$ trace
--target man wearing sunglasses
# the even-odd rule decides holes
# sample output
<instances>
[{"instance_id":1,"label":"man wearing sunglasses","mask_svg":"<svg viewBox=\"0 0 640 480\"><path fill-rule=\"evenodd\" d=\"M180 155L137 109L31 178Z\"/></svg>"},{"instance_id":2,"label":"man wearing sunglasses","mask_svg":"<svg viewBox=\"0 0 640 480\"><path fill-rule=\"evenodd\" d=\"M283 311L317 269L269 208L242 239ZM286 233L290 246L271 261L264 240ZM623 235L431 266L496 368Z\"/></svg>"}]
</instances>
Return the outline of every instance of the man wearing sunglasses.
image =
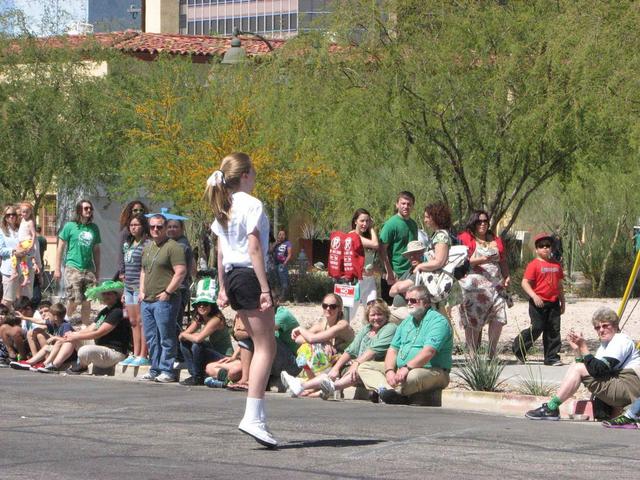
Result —
<instances>
[{"instance_id":1,"label":"man wearing sunglasses","mask_svg":"<svg viewBox=\"0 0 640 480\"><path fill-rule=\"evenodd\" d=\"M101 239L99 227L93 222L94 206L89 200L83 199L76 204L74 220L66 223L59 234L54 277L58 282L62 275L62 266L64 257L65 274L64 274L65 293L67 300L67 313L70 317L75 312L77 305L81 304L81 320L84 325L88 325L90 321L90 304L85 295L87 289L95 286L99 277L100 265L100 247Z\"/></svg>"},{"instance_id":2,"label":"man wearing sunglasses","mask_svg":"<svg viewBox=\"0 0 640 480\"><path fill-rule=\"evenodd\" d=\"M452 365L453 333L448 321L445 317L432 307L427 289L423 286L413 286L407 292L405 298L408 305L409 315L398 327L386 355L384 363L378 362L364 362L358 369L358 373L366 388L371 391L377 391L380 401L391 404L410 404L412 394L444 389L449 383L449 373Z\"/></svg>"},{"instance_id":3,"label":"man wearing sunglasses","mask_svg":"<svg viewBox=\"0 0 640 480\"><path fill-rule=\"evenodd\" d=\"M149 372L140 378L142 380L155 381L159 383L171 383L177 381L173 367L177 352L176 316L181 305L180 286L187 272L184 248L174 240L167 236L167 219L159 213L149 218L149 228L152 241L144 248L142 256L142 268L140 279L139 301L141 301L141 314L145 337L148 344L151 366Z\"/></svg>"},{"instance_id":4,"label":"man wearing sunglasses","mask_svg":"<svg viewBox=\"0 0 640 480\"><path fill-rule=\"evenodd\" d=\"M564 277L562 265L552 259L551 251L553 239L549 233L541 233L536 236L534 240L537 257L526 266L521 285L526 294L530 297L529 306L529 314L531 321L531 327L523 330L515 339L512 347L514 355L523 363L526 359L526 354L538 337L542 334L544 351L544 365L561 366L562 364L559 354L561 343L560 327L561 317L565 310L565 301L562 283Z\"/></svg>"}]
</instances>

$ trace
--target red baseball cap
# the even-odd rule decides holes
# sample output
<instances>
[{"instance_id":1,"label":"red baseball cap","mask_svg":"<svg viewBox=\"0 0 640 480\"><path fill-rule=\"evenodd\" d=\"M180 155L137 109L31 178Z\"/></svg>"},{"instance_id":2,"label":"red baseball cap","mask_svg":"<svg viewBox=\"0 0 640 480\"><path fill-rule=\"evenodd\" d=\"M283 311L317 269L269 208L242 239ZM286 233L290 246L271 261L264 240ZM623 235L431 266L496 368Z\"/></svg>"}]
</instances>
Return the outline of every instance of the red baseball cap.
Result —
<instances>
[{"instance_id":1,"label":"red baseball cap","mask_svg":"<svg viewBox=\"0 0 640 480\"><path fill-rule=\"evenodd\" d=\"M544 239L548 239L552 240L553 238L554 237L550 234L545 232L537 234L534 239L534 244L536 244L540 241Z\"/></svg>"}]
</instances>

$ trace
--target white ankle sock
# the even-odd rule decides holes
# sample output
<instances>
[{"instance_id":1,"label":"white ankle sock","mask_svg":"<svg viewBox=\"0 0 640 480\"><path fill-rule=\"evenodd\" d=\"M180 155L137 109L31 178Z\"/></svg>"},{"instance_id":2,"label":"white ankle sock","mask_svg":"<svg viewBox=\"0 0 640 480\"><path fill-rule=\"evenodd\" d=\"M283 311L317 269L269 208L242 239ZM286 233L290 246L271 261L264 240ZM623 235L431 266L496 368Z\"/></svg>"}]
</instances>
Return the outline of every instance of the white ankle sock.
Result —
<instances>
[{"instance_id":1,"label":"white ankle sock","mask_svg":"<svg viewBox=\"0 0 640 480\"><path fill-rule=\"evenodd\" d=\"M264 415L260 413L264 411L264 399L247 397L246 402L245 411L243 421L250 422L258 422L263 420L260 417Z\"/></svg>"}]
</instances>

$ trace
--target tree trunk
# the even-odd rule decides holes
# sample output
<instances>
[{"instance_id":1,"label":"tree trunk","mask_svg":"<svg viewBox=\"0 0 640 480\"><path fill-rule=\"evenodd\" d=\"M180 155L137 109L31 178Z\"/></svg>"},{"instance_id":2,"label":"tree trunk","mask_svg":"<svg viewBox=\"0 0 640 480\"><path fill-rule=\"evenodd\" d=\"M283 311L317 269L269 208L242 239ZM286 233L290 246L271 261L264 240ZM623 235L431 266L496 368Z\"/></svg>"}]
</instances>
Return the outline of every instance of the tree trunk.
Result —
<instances>
[{"instance_id":1,"label":"tree trunk","mask_svg":"<svg viewBox=\"0 0 640 480\"><path fill-rule=\"evenodd\" d=\"M597 291L600 297L604 294L606 273L609 266L610 259L621 232L624 223L627 215L623 215L618 218L614 236L610 244L601 266L601 272L600 277L597 288Z\"/></svg>"}]
</instances>

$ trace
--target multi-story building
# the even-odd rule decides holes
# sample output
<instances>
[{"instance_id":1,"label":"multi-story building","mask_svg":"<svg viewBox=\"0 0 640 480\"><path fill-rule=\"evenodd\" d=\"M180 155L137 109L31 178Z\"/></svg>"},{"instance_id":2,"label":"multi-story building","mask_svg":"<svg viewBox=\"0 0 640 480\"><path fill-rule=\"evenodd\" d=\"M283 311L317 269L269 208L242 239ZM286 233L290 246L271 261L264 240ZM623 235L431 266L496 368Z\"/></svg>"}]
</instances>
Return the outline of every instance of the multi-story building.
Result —
<instances>
[{"instance_id":1,"label":"multi-story building","mask_svg":"<svg viewBox=\"0 0 640 480\"><path fill-rule=\"evenodd\" d=\"M94 28L94 32L109 32L127 30L127 29L140 30L142 18L141 6L142 0L88 0L88 23L92 24Z\"/></svg>"},{"instance_id":2,"label":"multi-story building","mask_svg":"<svg viewBox=\"0 0 640 480\"><path fill-rule=\"evenodd\" d=\"M196 35L231 35L234 28L255 33L274 38L285 38L290 37L302 31L306 31L316 28L317 22L329 13L330 0L180 0L180 33Z\"/></svg>"}]
</instances>

